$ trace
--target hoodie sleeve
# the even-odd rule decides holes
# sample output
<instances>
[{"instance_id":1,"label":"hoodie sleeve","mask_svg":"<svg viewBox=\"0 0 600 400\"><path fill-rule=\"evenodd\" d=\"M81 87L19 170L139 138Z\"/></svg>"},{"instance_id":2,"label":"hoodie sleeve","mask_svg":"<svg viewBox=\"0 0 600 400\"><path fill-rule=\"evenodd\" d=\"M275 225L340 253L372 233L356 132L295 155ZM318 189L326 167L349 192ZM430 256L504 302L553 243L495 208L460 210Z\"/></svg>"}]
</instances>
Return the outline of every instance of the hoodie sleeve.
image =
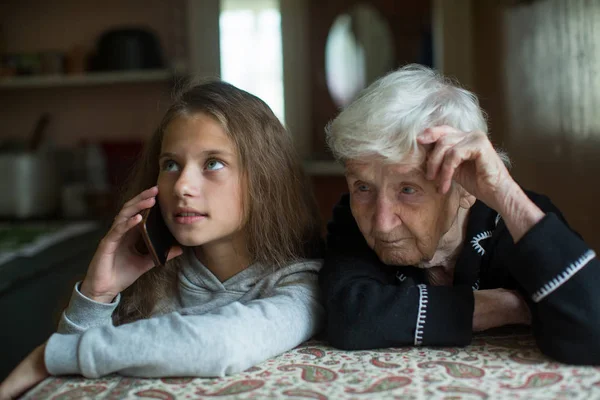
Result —
<instances>
[{"instance_id":1,"label":"hoodie sleeve","mask_svg":"<svg viewBox=\"0 0 600 400\"><path fill-rule=\"evenodd\" d=\"M91 327L81 334L54 334L47 343L45 359L48 370L52 375L81 374L87 377L98 377L113 373L144 377L189 376L207 377L222 376L243 371L252 366L291 349L314 335L321 328L324 312L318 297L316 274L312 272L303 272L284 279L264 297L244 303L235 302L201 315L184 315L180 313L173 313L118 326L106 325Z\"/></svg>"},{"instance_id":2,"label":"hoodie sleeve","mask_svg":"<svg viewBox=\"0 0 600 400\"><path fill-rule=\"evenodd\" d=\"M348 195L345 195L334 210L333 220L328 224L327 251L324 266L320 273L320 285L327 312L326 330L329 341L336 347L351 350L413 345L465 345L471 342L474 299L471 286L444 287L421 284L409 276L400 274L396 276L396 267L383 265L366 243L350 211Z\"/></svg>"},{"instance_id":3,"label":"hoodie sleeve","mask_svg":"<svg viewBox=\"0 0 600 400\"><path fill-rule=\"evenodd\" d=\"M112 325L112 315L119 303L121 296L120 294L109 304L94 301L83 295L80 291L80 281L75 286L68 306L62 314L59 322L57 332L65 334L76 334L81 333L92 327L104 325Z\"/></svg>"}]
</instances>

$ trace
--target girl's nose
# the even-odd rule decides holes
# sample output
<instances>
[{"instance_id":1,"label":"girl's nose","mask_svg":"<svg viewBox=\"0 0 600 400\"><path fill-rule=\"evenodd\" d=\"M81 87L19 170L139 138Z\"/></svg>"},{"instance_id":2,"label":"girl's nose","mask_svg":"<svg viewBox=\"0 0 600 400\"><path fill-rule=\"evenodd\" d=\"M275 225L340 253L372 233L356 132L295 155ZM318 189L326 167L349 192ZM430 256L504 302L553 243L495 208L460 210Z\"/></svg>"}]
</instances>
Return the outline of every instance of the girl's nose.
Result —
<instances>
[{"instance_id":1,"label":"girl's nose","mask_svg":"<svg viewBox=\"0 0 600 400\"><path fill-rule=\"evenodd\" d=\"M179 198L195 196L198 193L200 184L201 184L199 177L194 177L194 173L188 169L184 169L179 176L175 183L174 188L174 192Z\"/></svg>"}]
</instances>

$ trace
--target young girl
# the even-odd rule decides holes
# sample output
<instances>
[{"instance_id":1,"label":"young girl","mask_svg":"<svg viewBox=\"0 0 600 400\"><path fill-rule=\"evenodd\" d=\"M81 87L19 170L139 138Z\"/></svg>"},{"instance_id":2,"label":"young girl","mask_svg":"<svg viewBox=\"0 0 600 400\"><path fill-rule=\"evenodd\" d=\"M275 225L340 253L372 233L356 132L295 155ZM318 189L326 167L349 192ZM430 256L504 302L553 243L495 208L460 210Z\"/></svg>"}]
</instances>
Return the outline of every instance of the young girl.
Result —
<instances>
[{"instance_id":1,"label":"young girl","mask_svg":"<svg viewBox=\"0 0 600 400\"><path fill-rule=\"evenodd\" d=\"M0 396L15 396L49 375L81 374L87 377L98 377L112 373L148 377L185 376L212 377L239 372L290 349L313 336L322 326L325 312L318 299L317 272L320 267L320 226L314 199L289 135L266 104L254 96L221 81L196 86L182 93L167 112L157 131L147 145L129 189L126 202L98 247L84 280L75 287L70 303L62 316L57 333L33 352L17 367L0 387ZM180 245L171 248L166 266L155 268L150 256L141 254L136 250L140 235L141 212L153 206L157 200L167 226Z\"/></svg>"}]
</instances>

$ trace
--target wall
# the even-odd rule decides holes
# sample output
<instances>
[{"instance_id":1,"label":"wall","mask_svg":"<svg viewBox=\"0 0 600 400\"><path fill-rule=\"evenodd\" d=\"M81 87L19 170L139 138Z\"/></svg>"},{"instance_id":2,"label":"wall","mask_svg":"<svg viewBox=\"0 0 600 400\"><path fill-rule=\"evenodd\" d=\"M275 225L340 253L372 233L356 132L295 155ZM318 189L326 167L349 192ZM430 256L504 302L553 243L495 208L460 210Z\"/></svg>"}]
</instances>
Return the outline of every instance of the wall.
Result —
<instances>
[{"instance_id":1,"label":"wall","mask_svg":"<svg viewBox=\"0 0 600 400\"><path fill-rule=\"evenodd\" d=\"M189 73L193 76L199 77L218 78L220 75L220 47L219 30L220 0L185 0L185 9L187 20L189 64Z\"/></svg>"},{"instance_id":2,"label":"wall","mask_svg":"<svg viewBox=\"0 0 600 400\"><path fill-rule=\"evenodd\" d=\"M421 1L399 2L391 0L310 0L308 4L311 17L311 24L309 33L310 59L310 80L312 120L312 141L313 157L317 159L328 160L332 159L325 142L324 126L339 113L339 108L334 102L327 85L325 66L325 47L330 29L336 17L349 11L354 4L367 3L374 8L387 23L392 33L393 51L395 55L392 69L410 62L417 62L421 59L424 42L426 38L425 33L431 25L431 15L432 1Z\"/></svg>"},{"instance_id":3,"label":"wall","mask_svg":"<svg viewBox=\"0 0 600 400\"><path fill-rule=\"evenodd\" d=\"M434 64L436 68L445 74L456 79L466 87L473 87L473 64L472 60L473 46L473 20L472 16L473 12L472 0L432 0L433 41L434 53Z\"/></svg>"},{"instance_id":4,"label":"wall","mask_svg":"<svg viewBox=\"0 0 600 400\"><path fill-rule=\"evenodd\" d=\"M309 55L308 32L310 25L307 0L280 0L283 60L285 117L287 127L294 136L296 146L302 158L308 158L311 153L311 118L309 84L310 75L308 53Z\"/></svg>"},{"instance_id":5,"label":"wall","mask_svg":"<svg viewBox=\"0 0 600 400\"><path fill-rule=\"evenodd\" d=\"M501 8L488 2L476 5L475 16L481 39L476 44L477 74L477 92L488 102L493 136L501 140L514 162L513 174L523 186L547 194L562 210L570 223L596 250L600 250L600 237L596 232L600 224L600 209L596 206L600 193L599 177L600 171L600 117L597 112L600 107L600 77L597 72L600 67L600 3L586 0L541 0L528 4Z\"/></svg>"}]
</instances>

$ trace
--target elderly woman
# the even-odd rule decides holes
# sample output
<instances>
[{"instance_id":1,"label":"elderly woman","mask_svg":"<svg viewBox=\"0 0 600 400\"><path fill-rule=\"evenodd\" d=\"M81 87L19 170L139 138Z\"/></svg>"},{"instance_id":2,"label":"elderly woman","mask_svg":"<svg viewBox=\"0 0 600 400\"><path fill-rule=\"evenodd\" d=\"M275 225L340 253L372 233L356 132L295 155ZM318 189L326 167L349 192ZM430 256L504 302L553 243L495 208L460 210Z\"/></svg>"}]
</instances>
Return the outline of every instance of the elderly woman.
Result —
<instances>
[{"instance_id":1,"label":"elderly woman","mask_svg":"<svg viewBox=\"0 0 600 400\"><path fill-rule=\"evenodd\" d=\"M546 354L562 362L600 365L600 297L596 295L600 282L600 263L595 254L569 226L560 212L547 197L524 191L513 179L507 170L508 158L494 149L488 138L486 122L475 96L425 67L410 65L389 74L371 85L328 126L328 146L344 165L349 191L334 209L333 219L328 226L328 254L319 278L328 314L327 333L332 345L345 349L362 349L410 345L466 345L471 341L472 332L509 324L531 324L539 347Z\"/></svg>"}]
</instances>

